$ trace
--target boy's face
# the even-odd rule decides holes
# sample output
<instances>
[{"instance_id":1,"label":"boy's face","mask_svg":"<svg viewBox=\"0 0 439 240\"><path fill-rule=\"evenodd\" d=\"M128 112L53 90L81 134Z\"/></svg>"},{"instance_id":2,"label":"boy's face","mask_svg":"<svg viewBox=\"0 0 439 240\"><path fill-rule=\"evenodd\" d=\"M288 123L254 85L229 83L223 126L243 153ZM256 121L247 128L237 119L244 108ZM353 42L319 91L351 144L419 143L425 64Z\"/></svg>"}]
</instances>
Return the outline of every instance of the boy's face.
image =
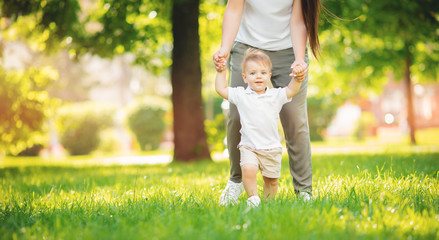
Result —
<instances>
[{"instance_id":1,"label":"boy's face","mask_svg":"<svg viewBox=\"0 0 439 240\"><path fill-rule=\"evenodd\" d=\"M254 61L248 61L245 65L245 70L242 74L243 79L253 91L259 94L265 93L266 89L271 77L271 71L268 67L261 63L258 63Z\"/></svg>"}]
</instances>

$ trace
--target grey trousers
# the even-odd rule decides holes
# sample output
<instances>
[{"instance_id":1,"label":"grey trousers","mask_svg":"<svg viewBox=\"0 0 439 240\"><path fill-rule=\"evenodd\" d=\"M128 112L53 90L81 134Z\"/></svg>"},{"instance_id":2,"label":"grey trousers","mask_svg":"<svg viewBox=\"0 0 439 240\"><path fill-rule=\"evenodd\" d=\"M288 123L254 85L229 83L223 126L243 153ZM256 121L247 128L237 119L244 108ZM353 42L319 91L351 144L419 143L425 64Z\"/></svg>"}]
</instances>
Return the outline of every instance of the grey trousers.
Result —
<instances>
[{"instance_id":1,"label":"grey trousers","mask_svg":"<svg viewBox=\"0 0 439 240\"><path fill-rule=\"evenodd\" d=\"M303 82L299 91L292 99L292 101L284 105L280 113L280 119L285 135L285 140L288 151L290 172L293 178L293 185L296 193L303 191L312 193L312 166L310 142L306 100L308 80L308 75ZM242 175L240 165L240 153L237 147L241 138L240 131L241 127L239 114L235 105L230 103L230 109L227 124L227 142L231 167L230 174L230 180L236 183L242 182ZM290 80L291 66L294 61L294 53L292 48L278 51L267 51L263 50L270 58L272 62L272 73L271 82L274 88L288 86ZM237 42L235 42L231 50L229 63L230 73L230 87L247 86L242 79L241 61L242 62L244 53L250 46ZM309 64L307 53L305 61Z\"/></svg>"}]
</instances>

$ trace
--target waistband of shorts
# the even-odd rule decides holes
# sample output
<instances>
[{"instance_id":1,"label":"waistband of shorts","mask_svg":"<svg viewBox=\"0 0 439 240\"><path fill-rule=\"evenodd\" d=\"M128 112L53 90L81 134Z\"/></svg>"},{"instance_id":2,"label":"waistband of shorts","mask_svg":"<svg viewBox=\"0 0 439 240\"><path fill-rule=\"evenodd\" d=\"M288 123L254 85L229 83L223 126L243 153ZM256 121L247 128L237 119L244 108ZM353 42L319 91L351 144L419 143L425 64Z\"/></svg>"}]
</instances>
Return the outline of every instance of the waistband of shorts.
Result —
<instances>
[{"instance_id":1,"label":"waistband of shorts","mask_svg":"<svg viewBox=\"0 0 439 240\"><path fill-rule=\"evenodd\" d=\"M274 151L282 151L282 148L278 147L278 148L260 149L257 149L253 147L245 145L238 145L239 150L242 147L247 149L251 151L267 151L265 152Z\"/></svg>"}]
</instances>

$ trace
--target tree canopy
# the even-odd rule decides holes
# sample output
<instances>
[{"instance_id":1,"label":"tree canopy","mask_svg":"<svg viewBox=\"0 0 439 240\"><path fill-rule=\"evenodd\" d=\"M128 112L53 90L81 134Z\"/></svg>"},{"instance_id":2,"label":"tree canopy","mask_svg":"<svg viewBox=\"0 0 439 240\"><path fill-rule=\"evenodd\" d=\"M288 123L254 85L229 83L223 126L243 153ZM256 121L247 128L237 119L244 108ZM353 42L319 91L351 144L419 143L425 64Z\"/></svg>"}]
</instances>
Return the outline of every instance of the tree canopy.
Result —
<instances>
[{"instance_id":1,"label":"tree canopy","mask_svg":"<svg viewBox=\"0 0 439 240\"><path fill-rule=\"evenodd\" d=\"M411 95L413 78L416 82L435 81L439 80L439 69L436 65L439 61L439 2L433 0L411 1L399 1L346 0L342 1L325 1L326 9L339 18L327 17L323 25L324 30L321 35L324 40L323 45L325 58L320 76L326 79L323 83L325 87L332 86L336 89L344 90L343 94L350 96L364 95L370 89L379 90L387 80L386 74L390 72L394 74L397 79L404 79L406 86L408 121L410 126L412 143L416 142L414 136L415 127L412 100Z\"/></svg>"}]
</instances>

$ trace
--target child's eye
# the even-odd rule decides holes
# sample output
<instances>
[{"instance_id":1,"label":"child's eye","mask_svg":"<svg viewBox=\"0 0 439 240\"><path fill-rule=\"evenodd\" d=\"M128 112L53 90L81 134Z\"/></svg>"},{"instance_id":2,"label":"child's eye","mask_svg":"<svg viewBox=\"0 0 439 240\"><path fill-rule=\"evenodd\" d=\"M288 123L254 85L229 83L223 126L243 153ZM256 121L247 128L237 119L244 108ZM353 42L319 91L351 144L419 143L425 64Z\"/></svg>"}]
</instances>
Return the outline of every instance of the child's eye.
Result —
<instances>
[{"instance_id":1,"label":"child's eye","mask_svg":"<svg viewBox=\"0 0 439 240\"><path fill-rule=\"evenodd\" d=\"M256 73L255 72L251 72L250 75L255 75Z\"/></svg>"}]
</instances>

